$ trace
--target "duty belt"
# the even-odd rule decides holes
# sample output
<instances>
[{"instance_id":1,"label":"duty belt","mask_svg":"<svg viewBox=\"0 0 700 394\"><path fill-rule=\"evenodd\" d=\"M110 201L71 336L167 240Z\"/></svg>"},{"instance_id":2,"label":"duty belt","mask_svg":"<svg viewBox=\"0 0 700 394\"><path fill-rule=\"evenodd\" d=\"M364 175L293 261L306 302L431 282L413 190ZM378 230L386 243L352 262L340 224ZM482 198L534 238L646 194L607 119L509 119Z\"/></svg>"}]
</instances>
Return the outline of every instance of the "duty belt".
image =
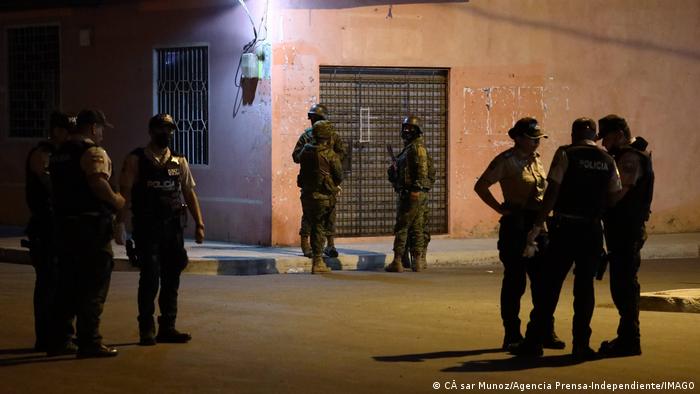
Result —
<instances>
[{"instance_id":1,"label":"duty belt","mask_svg":"<svg viewBox=\"0 0 700 394\"><path fill-rule=\"evenodd\" d=\"M554 212L554 218L558 220L562 220L571 222L582 223L593 223L598 222L602 219L596 216L594 217L589 217L577 215Z\"/></svg>"}]
</instances>

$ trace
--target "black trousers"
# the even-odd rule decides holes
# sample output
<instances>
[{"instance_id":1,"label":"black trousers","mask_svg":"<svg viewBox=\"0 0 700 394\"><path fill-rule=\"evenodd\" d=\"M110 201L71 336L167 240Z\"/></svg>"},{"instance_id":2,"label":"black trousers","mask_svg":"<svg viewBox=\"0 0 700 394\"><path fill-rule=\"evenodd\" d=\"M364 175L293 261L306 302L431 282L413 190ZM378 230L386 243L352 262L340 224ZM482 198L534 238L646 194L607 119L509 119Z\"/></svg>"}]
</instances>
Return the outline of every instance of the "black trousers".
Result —
<instances>
[{"instance_id":1,"label":"black trousers","mask_svg":"<svg viewBox=\"0 0 700 394\"><path fill-rule=\"evenodd\" d=\"M160 221L150 219L142 220L135 217L133 221L134 227L133 235L136 246L140 268L140 275L138 291L138 320L142 330L151 330L155 311L155 300L157 295L160 311L160 324L174 328L177 312L177 302L181 273L187 265L188 259L184 246L183 230L179 220L175 219Z\"/></svg>"},{"instance_id":2,"label":"black trousers","mask_svg":"<svg viewBox=\"0 0 700 394\"><path fill-rule=\"evenodd\" d=\"M622 341L640 341L639 312L640 288L637 276L641 261L640 252L647 237L644 223L636 224L632 221L612 220L605 220L605 234L609 260L610 289L614 303L618 310L620 318L617 334Z\"/></svg>"},{"instance_id":3,"label":"black trousers","mask_svg":"<svg viewBox=\"0 0 700 394\"><path fill-rule=\"evenodd\" d=\"M552 321L558 302L563 283L569 271L575 263L574 274L574 313L572 333L574 345L588 346L591 334L590 324L595 306L594 279L600 260L600 255L603 245L602 227L600 221L586 220L581 221L560 218L553 221L549 229L550 242L544 258L544 263L542 275L542 286L538 286L533 293L533 309L531 313L526 336L531 339L541 342L548 326Z\"/></svg>"},{"instance_id":4,"label":"black trousers","mask_svg":"<svg viewBox=\"0 0 700 394\"><path fill-rule=\"evenodd\" d=\"M102 344L102 337L99 331L100 320L108 292L114 263L111 247L111 217L81 217L63 220L59 219L56 233L58 265L58 284L53 322L53 345L60 346L70 342L73 331L72 324L74 316L77 317L76 326L77 339L79 348L93 348Z\"/></svg>"},{"instance_id":5,"label":"black trousers","mask_svg":"<svg viewBox=\"0 0 700 394\"><path fill-rule=\"evenodd\" d=\"M519 317L520 307L520 300L526 289L527 277L530 277L531 287L536 265L533 259L521 257L526 244L527 232L532 228L535 213L523 212L516 212L505 216L500 219L499 238L498 243L499 257L504 267L504 275L500 295L501 315L506 334L520 335L520 321Z\"/></svg>"},{"instance_id":6,"label":"black trousers","mask_svg":"<svg viewBox=\"0 0 700 394\"><path fill-rule=\"evenodd\" d=\"M32 264L36 274L33 296L33 306L36 338L35 347L44 348L50 344L51 322L50 316L53 308L58 279L57 261L52 242L52 231L53 225L50 219L44 219L33 216L27 230L30 243L29 252Z\"/></svg>"}]
</instances>

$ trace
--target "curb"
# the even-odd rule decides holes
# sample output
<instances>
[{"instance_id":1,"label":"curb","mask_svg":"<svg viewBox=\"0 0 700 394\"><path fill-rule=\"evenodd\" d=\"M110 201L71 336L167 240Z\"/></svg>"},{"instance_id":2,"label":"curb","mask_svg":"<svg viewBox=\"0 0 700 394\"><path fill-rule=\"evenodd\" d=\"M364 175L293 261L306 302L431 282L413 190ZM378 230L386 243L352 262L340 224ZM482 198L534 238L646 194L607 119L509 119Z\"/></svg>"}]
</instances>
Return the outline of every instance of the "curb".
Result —
<instances>
[{"instance_id":1,"label":"curb","mask_svg":"<svg viewBox=\"0 0 700 394\"><path fill-rule=\"evenodd\" d=\"M647 311L677 312L694 313L700 313L700 289L678 289L676 290L669 290L656 292L642 293L640 296L640 309Z\"/></svg>"}]
</instances>

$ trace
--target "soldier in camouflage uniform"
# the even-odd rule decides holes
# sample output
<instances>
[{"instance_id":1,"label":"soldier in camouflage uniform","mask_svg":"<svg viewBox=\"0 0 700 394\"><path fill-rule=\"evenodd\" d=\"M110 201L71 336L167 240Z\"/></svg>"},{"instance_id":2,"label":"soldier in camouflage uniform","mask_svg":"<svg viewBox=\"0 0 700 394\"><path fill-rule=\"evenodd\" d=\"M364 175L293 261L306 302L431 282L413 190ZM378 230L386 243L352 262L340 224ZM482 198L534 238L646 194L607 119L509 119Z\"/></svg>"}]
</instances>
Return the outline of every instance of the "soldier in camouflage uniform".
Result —
<instances>
[{"instance_id":1,"label":"soldier in camouflage uniform","mask_svg":"<svg viewBox=\"0 0 700 394\"><path fill-rule=\"evenodd\" d=\"M312 274L329 272L330 270L323 261L323 251L325 241L329 234L329 221L336 202L336 196L339 190L339 186L342 181L342 168L340 160L333 150L331 145L334 132L331 123L324 120L315 122L312 128L312 142L305 145L299 156L300 170L298 181L298 185L301 189L301 198L303 214L307 221L310 228L310 232L312 255Z\"/></svg>"},{"instance_id":2,"label":"soldier in camouflage uniform","mask_svg":"<svg viewBox=\"0 0 700 394\"><path fill-rule=\"evenodd\" d=\"M313 104L308 112L308 118L311 122L311 127L307 128L300 136L293 151L292 158L295 163L300 163L300 155L305 145L312 142L312 128L315 123L320 120L327 120L328 114L328 109L322 104ZM337 257L338 253L334 245L335 223L336 212L334 202L329 219L329 227L327 237L327 245L323 252L329 257ZM302 216L300 229L299 233L301 237L301 249L305 257L312 257L311 244L310 246L309 239L311 231L310 226L305 216ZM346 153L346 148L340 136L332 128L332 134L330 138L330 145L342 163Z\"/></svg>"},{"instance_id":3,"label":"soldier in camouflage uniform","mask_svg":"<svg viewBox=\"0 0 700 394\"><path fill-rule=\"evenodd\" d=\"M425 227L427 203L427 193L432 186L434 177L429 176L432 161L425 146L422 136L420 118L413 116L409 116L403 119L401 136L404 141L404 147L388 171L389 178L398 194L396 223L394 229L395 238L394 243L394 260L384 268L388 272L403 272L403 259L406 249L408 236L412 241L410 252L414 260L412 267L413 271L420 271L426 268L425 251Z\"/></svg>"}]
</instances>

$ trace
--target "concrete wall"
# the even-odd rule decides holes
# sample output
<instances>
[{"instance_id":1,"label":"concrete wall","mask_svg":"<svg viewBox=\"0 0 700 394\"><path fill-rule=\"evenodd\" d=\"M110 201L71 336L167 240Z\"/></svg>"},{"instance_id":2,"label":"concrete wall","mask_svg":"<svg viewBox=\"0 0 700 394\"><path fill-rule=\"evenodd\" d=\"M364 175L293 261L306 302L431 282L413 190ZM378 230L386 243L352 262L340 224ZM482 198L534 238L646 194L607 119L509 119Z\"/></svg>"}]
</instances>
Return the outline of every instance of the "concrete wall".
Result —
<instances>
[{"instance_id":1,"label":"concrete wall","mask_svg":"<svg viewBox=\"0 0 700 394\"><path fill-rule=\"evenodd\" d=\"M255 100L249 105L243 106L235 120L232 115L235 94L234 77L243 46L254 37L249 19L237 2L218 0L201 1L189 0L167 1L132 1L127 5L22 11L0 14L0 26L3 32L0 48L0 124L0 192L3 197L0 206L0 221L5 224L23 224L27 216L24 204L24 157L37 140L7 139L7 78L4 30L6 26L52 23L61 24L61 102L63 110L74 113L85 107L102 108L116 128L106 133L104 145L112 158L117 176L124 156L132 149L147 142L147 121L153 113L153 48L204 43L209 46L209 101L210 160L208 165L193 167L209 239L269 244L270 240L271 172L270 162L271 98L270 79L258 82ZM79 28L93 28L93 46L79 47ZM264 1L249 1L248 5L257 25L264 9Z\"/></svg>"},{"instance_id":2,"label":"concrete wall","mask_svg":"<svg viewBox=\"0 0 700 394\"><path fill-rule=\"evenodd\" d=\"M547 169L555 147L569 142L571 121L580 116L599 118L612 112L626 117L634 134L642 135L650 141L657 178L650 229L654 232L696 231L700 229L700 178L695 173L700 144L694 114L700 94L700 1L680 0L672 2L625 0L560 1L556 0L473 0L467 3L394 5L388 18L389 5L348 8L323 7L299 0L292 6L278 6L271 18L273 48L272 115L272 243L296 243L300 209L298 190L294 182L298 169L288 154L306 123L305 111L319 96L319 65L426 67L449 67L449 234L456 237L494 235L498 218L472 192L474 183L493 156L512 145L505 131L522 115L536 116L551 136L540 149Z\"/></svg>"}]
</instances>

